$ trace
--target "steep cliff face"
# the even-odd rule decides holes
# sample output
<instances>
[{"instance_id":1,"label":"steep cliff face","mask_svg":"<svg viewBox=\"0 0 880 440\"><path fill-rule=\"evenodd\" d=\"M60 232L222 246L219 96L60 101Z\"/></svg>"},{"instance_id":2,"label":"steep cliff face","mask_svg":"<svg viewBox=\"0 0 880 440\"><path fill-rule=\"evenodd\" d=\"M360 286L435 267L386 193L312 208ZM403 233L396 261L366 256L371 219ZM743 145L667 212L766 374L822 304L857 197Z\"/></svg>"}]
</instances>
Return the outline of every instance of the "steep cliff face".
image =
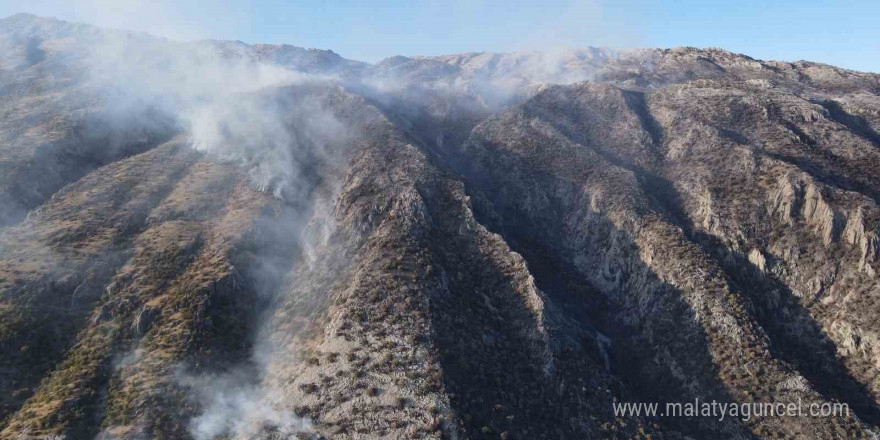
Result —
<instances>
[{"instance_id":1,"label":"steep cliff face","mask_svg":"<svg viewBox=\"0 0 880 440\"><path fill-rule=\"evenodd\" d=\"M520 245L524 255L552 261L567 272L546 275L548 296L560 278L569 284L589 284L597 290L608 309L603 329L617 342L619 363L630 367L621 371L647 399L681 401L719 396L736 401L802 401L844 398L852 402L863 421L875 417L873 399L865 393L871 382L857 383L837 357L823 333L842 348L851 343L835 338L837 320L822 321L823 313L809 309L822 291L805 294L806 305L789 298L796 286L826 286L829 281L807 281L808 276L823 276L793 263L786 276L777 278L767 264L785 265L785 259L764 250L773 247L772 231L802 231L799 245L826 248L840 241L844 224L815 184L799 185L775 177L774 167L787 165L764 151L736 145L711 149L720 160L680 152L675 144L711 145L725 141L700 132L703 118L714 116L716 107L704 107L699 118L688 119L677 111L676 127L669 127L662 104L666 90L643 94L605 85L583 85L549 89L513 110L494 116L474 129L462 152L469 160L464 172L485 195L486 209L502 234ZM759 436L798 431L823 438L834 436L840 424L860 424L856 418L848 421L780 419L762 419L746 425ZM737 427L689 421L675 428L694 436L749 437ZM785 184L765 192L749 181L755 168L766 169L760 177ZM862 259L861 249L850 244L842 258ZM856 354L843 362L851 365L862 362ZM865 273L856 262L849 270L854 274ZM768 225L773 210L784 212ZM671 384L658 390L650 385L660 382ZM815 351L805 357L800 351L808 346ZM840 259L826 260L826 264L841 265ZM706 138L684 140L682 134ZM875 153L868 144L861 153Z\"/></svg>"},{"instance_id":2,"label":"steep cliff face","mask_svg":"<svg viewBox=\"0 0 880 440\"><path fill-rule=\"evenodd\" d=\"M562 54L475 54L389 59L373 66L343 59L332 52L234 42L152 43L133 66L167 50L193 55L199 76L218 65L232 68L219 90L170 88L172 95L109 95L95 88L95 72L76 70L89 57L76 48L120 33L23 15L0 21L2 47L0 150L0 354L0 439L61 435L67 438L124 439L435 438L439 439L642 438L873 438L880 423L880 330L873 316L877 311L880 77L807 62L765 62L719 50L677 49L624 52L593 49ZM615 414L614 403L695 401L848 404L850 412L829 417L659 417ZM125 97L124 119L113 117L110 96Z\"/></svg>"}]
</instances>

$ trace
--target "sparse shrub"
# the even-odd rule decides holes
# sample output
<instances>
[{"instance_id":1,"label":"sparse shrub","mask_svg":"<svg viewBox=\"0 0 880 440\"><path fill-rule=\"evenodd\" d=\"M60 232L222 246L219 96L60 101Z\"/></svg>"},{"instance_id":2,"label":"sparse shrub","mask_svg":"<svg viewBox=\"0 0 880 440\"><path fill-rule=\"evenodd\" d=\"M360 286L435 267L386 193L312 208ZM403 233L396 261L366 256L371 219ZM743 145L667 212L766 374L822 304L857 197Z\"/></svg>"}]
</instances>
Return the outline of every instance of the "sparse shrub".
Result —
<instances>
[{"instance_id":1,"label":"sparse shrub","mask_svg":"<svg viewBox=\"0 0 880 440\"><path fill-rule=\"evenodd\" d=\"M314 384L310 383L305 383L307 384L303 384L299 385L300 390L306 393L307 394L313 394L317 392L318 390L318 386Z\"/></svg>"},{"instance_id":2,"label":"sparse shrub","mask_svg":"<svg viewBox=\"0 0 880 440\"><path fill-rule=\"evenodd\" d=\"M396 406L398 409L402 409L406 407L408 403L408 399L404 397L397 397L395 401Z\"/></svg>"}]
</instances>

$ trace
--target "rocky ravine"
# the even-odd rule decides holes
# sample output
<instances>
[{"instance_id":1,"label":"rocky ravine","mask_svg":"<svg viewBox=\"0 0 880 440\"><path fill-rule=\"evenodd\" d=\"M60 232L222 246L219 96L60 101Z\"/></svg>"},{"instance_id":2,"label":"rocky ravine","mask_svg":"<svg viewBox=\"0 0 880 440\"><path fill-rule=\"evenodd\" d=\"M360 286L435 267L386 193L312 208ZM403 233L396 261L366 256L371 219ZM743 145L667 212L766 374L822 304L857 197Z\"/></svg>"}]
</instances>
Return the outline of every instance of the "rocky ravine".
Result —
<instances>
[{"instance_id":1,"label":"rocky ravine","mask_svg":"<svg viewBox=\"0 0 880 440\"><path fill-rule=\"evenodd\" d=\"M295 47L206 42L220 57L308 73L309 81L244 91L234 100L248 110L272 110L257 138L243 138L229 118L225 154L199 148L198 125L158 104L135 109L129 125L107 117L110 102L76 66L90 58L74 49L116 33L24 15L0 21L3 48L0 180L0 373L0 439L60 435L73 439L351 438L548 439L612 438L671 439L874 438L880 423L880 329L877 324L880 169L880 77L807 62L766 62L723 51L686 48L618 53L594 48L551 59L540 54L476 54L388 59L373 66ZM683 402L693 401L847 403L852 412L840 417L667 418L615 417L613 402ZM261 188L254 180L279 162L287 174Z\"/></svg>"}]
</instances>

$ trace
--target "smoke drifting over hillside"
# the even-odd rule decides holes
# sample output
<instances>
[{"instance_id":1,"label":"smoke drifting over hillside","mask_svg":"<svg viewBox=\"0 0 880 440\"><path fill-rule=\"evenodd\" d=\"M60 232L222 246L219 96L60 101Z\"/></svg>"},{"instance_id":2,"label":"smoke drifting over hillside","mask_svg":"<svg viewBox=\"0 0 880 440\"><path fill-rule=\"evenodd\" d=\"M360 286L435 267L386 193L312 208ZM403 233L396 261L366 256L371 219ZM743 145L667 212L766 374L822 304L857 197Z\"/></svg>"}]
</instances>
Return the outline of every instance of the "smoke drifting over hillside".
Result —
<instances>
[{"instance_id":1,"label":"smoke drifting over hillside","mask_svg":"<svg viewBox=\"0 0 880 440\"><path fill-rule=\"evenodd\" d=\"M222 41L181 42L28 16L0 20L0 358L0 440L28 435L107 440L453 439L712 438L871 438L880 424L877 383L879 283L880 110L878 77L818 64L762 61L721 50L685 48L617 52L593 48L523 53L393 57L370 66L329 51ZM854 414L830 418L660 419L614 414L617 403L694 401L849 404Z\"/></svg>"},{"instance_id":2,"label":"smoke drifting over hillside","mask_svg":"<svg viewBox=\"0 0 880 440\"><path fill-rule=\"evenodd\" d=\"M195 440L211 440L218 437L227 436L237 439L248 439L292 437L301 432L307 432L311 427L310 421L296 416L291 409L289 402L285 402L282 390L253 386L253 377L242 376L248 372L238 371L224 376L181 376L181 385L197 392L197 398L204 407L204 411L190 422L190 430Z\"/></svg>"},{"instance_id":3,"label":"smoke drifting over hillside","mask_svg":"<svg viewBox=\"0 0 880 440\"><path fill-rule=\"evenodd\" d=\"M291 248L278 251L289 255L285 259L265 249L257 249L252 260L241 270L244 281L266 308L256 311L261 320L255 324L255 333L241 338L254 338L252 359L228 372L203 374L191 373L182 365L177 377L178 384L192 393L203 410L190 423L190 431L196 440L206 440L224 436L243 439L260 438L267 435L286 437L309 429L311 422L292 413L294 402L286 401L284 390L264 383L268 365L281 350L269 340L266 317L271 316L274 305L299 282L286 277L299 252L307 255L325 240L333 227L332 209L322 208L334 200L315 199L315 190L328 176L322 174L338 166L348 142L355 138L354 128L343 124L308 90L333 86L338 80L330 76L305 74L252 58L245 54L223 52L219 46L209 43L182 44L150 39L120 39L108 37L89 54L90 82L95 89L110 92L102 96L112 107L108 113L121 125L128 118L140 117L136 110L146 107L173 118L193 148L216 160L234 165L244 171L255 188L282 200L285 206L277 216L261 225L259 231L278 242L264 247L271 248L282 243ZM332 184L323 190L335 191Z\"/></svg>"},{"instance_id":4,"label":"smoke drifting over hillside","mask_svg":"<svg viewBox=\"0 0 880 440\"><path fill-rule=\"evenodd\" d=\"M106 36L89 54L87 61L91 86L102 93L107 102L109 115L122 119L141 117L136 111L145 107L173 117L196 149L243 166L256 186L279 197L302 197L305 189L302 180L310 162L321 156L323 146L338 139L344 132L342 125L315 102L292 102L279 91L281 87L331 81L331 78L300 73L235 53L223 54L219 47L207 42L186 44L148 38L121 38Z\"/></svg>"},{"instance_id":5,"label":"smoke drifting over hillside","mask_svg":"<svg viewBox=\"0 0 880 440\"><path fill-rule=\"evenodd\" d=\"M138 136L170 131L182 137L190 147L207 155L210 160L240 168L252 186L283 201L279 213L256 228L258 247L244 267L237 269L247 289L254 290L259 307L253 333L238 335L255 348L251 359L229 371L205 374L189 372L185 364L179 365L176 382L193 395L189 397L203 409L188 425L194 438L201 440L229 434L236 438L255 438L270 429L273 435L291 435L309 429L309 421L294 415L281 389L263 386L267 365L280 348L272 346L264 320L294 281L286 277L299 253L312 254L333 229L333 197L315 200L315 194L326 170L338 167L345 149L355 136L355 129L340 122L311 90L336 87L334 76L303 73L256 58L254 54L214 42L178 43L145 35L85 27L87 38L82 38L83 29L56 22L37 21L36 25L24 24L5 36L4 46L17 49L24 40L29 46L29 53L6 51L4 66L22 70L44 59L69 58L77 74L76 96L83 96L84 112L88 121L85 138L97 138L95 132L131 132ZM95 156L110 162L115 156L99 138L94 140ZM98 435L102 440L119 438L109 427ZM324 184L324 191L339 192L337 183ZM143 351L139 342L126 360ZM116 370L130 368L135 361L121 363ZM46 259L55 252L46 248ZM58 25L56 33L45 31Z\"/></svg>"}]
</instances>

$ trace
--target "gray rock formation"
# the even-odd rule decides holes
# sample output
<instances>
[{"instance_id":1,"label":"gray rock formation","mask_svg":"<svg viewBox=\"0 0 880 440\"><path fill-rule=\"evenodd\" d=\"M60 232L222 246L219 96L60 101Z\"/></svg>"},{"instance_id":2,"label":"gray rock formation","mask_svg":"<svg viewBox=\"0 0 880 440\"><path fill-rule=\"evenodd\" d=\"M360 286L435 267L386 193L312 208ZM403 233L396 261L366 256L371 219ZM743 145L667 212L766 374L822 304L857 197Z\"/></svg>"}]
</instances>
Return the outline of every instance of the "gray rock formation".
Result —
<instances>
[{"instance_id":1,"label":"gray rock formation","mask_svg":"<svg viewBox=\"0 0 880 440\"><path fill-rule=\"evenodd\" d=\"M0 21L0 306L0 439L50 435L105 439L429 438L434 439L728 438L873 439L880 423L880 343L878 265L880 174L880 76L815 63L762 61L718 49L675 48L619 52L595 48L561 53L461 54L437 57L393 57L373 65L344 59L331 51L217 41L180 43L19 14ZM827 417L668 417L614 414L615 402L725 402L728 403L847 404L850 412Z\"/></svg>"}]
</instances>

